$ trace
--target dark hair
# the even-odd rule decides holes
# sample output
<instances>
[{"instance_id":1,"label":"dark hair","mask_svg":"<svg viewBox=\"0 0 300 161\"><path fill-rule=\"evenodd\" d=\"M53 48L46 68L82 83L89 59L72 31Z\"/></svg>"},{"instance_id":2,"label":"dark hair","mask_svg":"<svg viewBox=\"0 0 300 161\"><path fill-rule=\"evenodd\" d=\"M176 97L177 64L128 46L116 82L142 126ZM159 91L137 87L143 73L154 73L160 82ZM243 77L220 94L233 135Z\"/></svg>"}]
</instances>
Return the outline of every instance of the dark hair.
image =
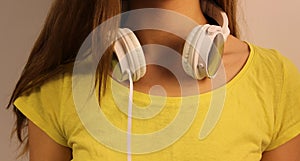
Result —
<instances>
[{"instance_id":1,"label":"dark hair","mask_svg":"<svg viewBox=\"0 0 300 161\"><path fill-rule=\"evenodd\" d=\"M121 13L121 0L90 0L86 1L80 0L56 0L53 3L42 30L32 49L26 65L18 81L8 104L7 107L13 106L13 110L16 116L16 127L14 131L17 133L17 136L22 145L26 141L26 136L24 137L23 129L27 126L26 122L26 118L12 103L20 96L26 92L30 92L32 88L39 86L45 81L64 70L66 64L74 62L79 49L86 38L98 25L110 18ZM229 26L232 35L239 37L236 19L236 0L211 0L216 3L227 13L229 20ZM108 50L101 59L98 68L98 82L103 88L102 81L105 85L111 62L112 50ZM26 150L25 147L23 154Z\"/></svg>"}]
</instances>

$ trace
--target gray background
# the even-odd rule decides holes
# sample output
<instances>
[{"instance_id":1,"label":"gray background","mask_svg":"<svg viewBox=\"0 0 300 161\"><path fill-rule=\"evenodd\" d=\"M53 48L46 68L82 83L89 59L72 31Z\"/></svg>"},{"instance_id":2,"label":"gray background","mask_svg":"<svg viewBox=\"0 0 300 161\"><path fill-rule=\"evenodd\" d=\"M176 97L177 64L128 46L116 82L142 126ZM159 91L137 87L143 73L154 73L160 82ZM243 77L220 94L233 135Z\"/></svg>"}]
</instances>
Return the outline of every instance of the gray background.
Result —
<instances>
[{"instance_id":1,"label":"gray background","mask_svg":"<svg viewBox=\"0 0 300 161\"><path fill-rule=\"evenodd\" d=\"M15 139L10 140L10 136L13 125L13 117L12 112L4 109L5 106L24 65L35 40L39 33L52 0L28 0L24 1L10 0L0 0L0 48L1 52L0 67L0 90L0 125L1 129L0 136L0 161L15 161L17 144ZM242 39L265 47L276 48L293 61L300 70L300 61L299 44L300 30L299 32L300 20L297 10L300 6L300 1L296 0L289 0L283 1L275 0L252 0L250 1L240 0L239 19L242 32L243 32ZM20 160L29 160L25 158Z\"/></svg>"}]
</instances>

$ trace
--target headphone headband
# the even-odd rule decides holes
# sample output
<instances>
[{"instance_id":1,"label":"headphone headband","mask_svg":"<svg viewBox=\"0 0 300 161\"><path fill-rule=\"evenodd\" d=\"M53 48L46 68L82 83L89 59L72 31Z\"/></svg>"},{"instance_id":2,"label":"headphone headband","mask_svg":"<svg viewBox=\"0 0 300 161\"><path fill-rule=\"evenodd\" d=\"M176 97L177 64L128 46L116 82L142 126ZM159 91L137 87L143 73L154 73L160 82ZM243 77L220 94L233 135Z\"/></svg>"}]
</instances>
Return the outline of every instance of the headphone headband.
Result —
<instances>
[{"instance_id":1,"label":"headphone headband","mask_svg":"<svg viewBox=\"0 0 300 161\"><path fill-rule=\"evenodd\" d=\"M224 39L227 40L227 37L230 35L230 31L228 25L229 24L227 15L223 10L223 9L218 6L218 5L213 2L212 2L209 0L200 0L201 4L201 8L202 12L203 12L208 16L214 19L218 24L218 25L222 26L222 32L224 36ZM122 12L126 12L128 9L128 0L121 0L122 6Z\"/></svg>"},{"instance_id":2,"label":"headphone headband","mask_svg":"<svg viewBox=\"0 0 300 161\"><path fill-rule=\"evenodd\" d=\"M223 35L224 36L224 40L228 40L227 39L230 33L230 30L228 26L229 24L227 15L218 5L213 3L213 2L206 0L201 0L201 8L204 13L208 16L212 18L221 26Z\"/></svg>"}]
</instances>

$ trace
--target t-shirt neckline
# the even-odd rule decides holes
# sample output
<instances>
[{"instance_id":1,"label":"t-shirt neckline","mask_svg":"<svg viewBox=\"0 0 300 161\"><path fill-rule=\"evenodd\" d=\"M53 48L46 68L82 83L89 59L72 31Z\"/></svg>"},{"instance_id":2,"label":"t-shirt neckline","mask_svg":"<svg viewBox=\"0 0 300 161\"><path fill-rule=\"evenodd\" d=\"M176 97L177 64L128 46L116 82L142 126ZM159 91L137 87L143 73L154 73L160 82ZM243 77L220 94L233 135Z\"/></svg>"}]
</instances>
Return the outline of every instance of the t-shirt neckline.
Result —
<instances>
[{"instance_id":1,"label":"t-shirt neckline","mask_svg":"<svg viewBox=\"0 0 300 161\"><path fill-rule=\"evenodd\" d=\"M195 97L199 97L203 98L205 97L209 97L214 93L220 92L220 91L225 89L226 90L230 89L232 86L236 85L239 80L246 74L252 62L255 55L255 50L252 44L248 42L244 42L248 45L249 51L249 55L244 65L238 73L229 81L224 85L220 87L214 89L207 92L201 93L197 95L182 96L167 96L151 95L147 93L142 93L144 92L134 90L133 92L135 97L140 98L148 98L149 96L156 99L163 98L168 100L172 102L176 102L184 98L188 100L190 99L194 99ZM118 95L128 95L129 88L123 85L116 80L113 79L111 75L109 75L108 78L108 83L110 90L112 85L117 87L113 87L117 89L118 89Z\"/></svg>"}]
</instances>

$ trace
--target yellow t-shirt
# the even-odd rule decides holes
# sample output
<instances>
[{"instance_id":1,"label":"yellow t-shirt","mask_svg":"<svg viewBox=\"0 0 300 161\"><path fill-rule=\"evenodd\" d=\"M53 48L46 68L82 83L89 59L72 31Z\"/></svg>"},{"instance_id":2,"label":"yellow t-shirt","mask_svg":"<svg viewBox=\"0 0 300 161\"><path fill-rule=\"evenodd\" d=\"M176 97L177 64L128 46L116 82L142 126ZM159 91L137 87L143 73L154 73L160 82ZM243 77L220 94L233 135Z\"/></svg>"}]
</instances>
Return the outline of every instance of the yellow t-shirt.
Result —
<instances>
[{"instance_id":1,"label":"yellow t-shirt","mask_svg":"<svg viewBox=\"0 0 300 161\"><path fill-rule=\"evenodd\" d=\"M149 95L135 91L133 102L137 106L132 114L140 117L132 119L132 142L132 161L156 161L160 160L169 161L260 161L263 152L274 149L300 134L300 75L298 69L288 60L276 51L258 47L250 44L251 52L245 65L238 75L229 82L222 88L196 96L176 97L167 97L151 96L151 103ZM73 161L126 161L127 137L126 133L127 127L127 103L128 89L109 77L107 91L100 104L101 108L90 108L88 102L82 103L81 96L72 94L72 77L70 73L63 73L34 89L31 94L20 97L14 102L15 106L27 117L59 144L72 148L73 152ZM200 138L200 131L212 104L213 93L223 92L225 93L223 110L216 124L208 121L208 125L214 125L207 136ZM85 108L78 109L81 103ZM79 98L79 103L73 100ZM96 95L89 95L94 99ZM77 84L73 85L75 90Z\"/></svg>"}]
</instances>

